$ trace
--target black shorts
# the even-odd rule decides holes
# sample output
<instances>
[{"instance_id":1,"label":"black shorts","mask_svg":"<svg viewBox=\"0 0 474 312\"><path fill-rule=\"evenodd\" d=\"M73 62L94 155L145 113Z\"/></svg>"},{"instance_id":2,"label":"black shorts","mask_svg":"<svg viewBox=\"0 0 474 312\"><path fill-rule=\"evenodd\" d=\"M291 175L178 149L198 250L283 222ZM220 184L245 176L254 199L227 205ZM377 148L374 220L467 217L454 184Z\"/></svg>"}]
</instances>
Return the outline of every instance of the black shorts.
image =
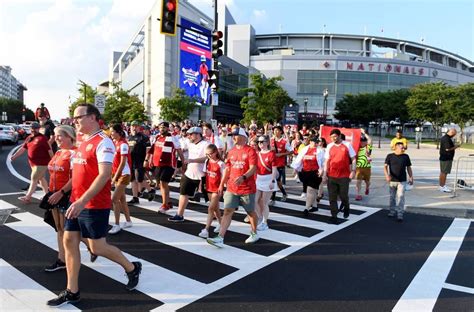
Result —
<instances>
[{"instance_id":1,"label":"black shorts","mask_svg":"<svg viewBox=\"0 0 474 312\"><path fill-rule=\"evenodd\" d=\"M64 230L67 231L78 231L81 233L81 237L86 238L94 239L98 239L106 237L108 230L110 209L83 209L77 218L73 219L65 219Z\"/></svg>"},{"instance_id":2,"label":"black shorts","mask_svg":"<svg viewBox=\"0 0 474 312\"><path fill-rule=\"evenodd\" d=\"M189 178L185 175L181 178L180 187L180 195L186 195L191 197L195 197L194 196L201 182L201 180L194 180Z\"/></svg>"},{"instance_id":3,"label":"black shorts","mask_svg":"<svg viewBox=\"0 0 474 312\"><path fill-rule=\"evenodd\" d=\"M139 183L143 182L145 174L145 170L143 167L135 166L137 167L132 166L131 175L131 180L132 182L136 180Z\"/></svg>"},{"instance_id":4,"label":"black shorts","mask_svg":"<svg viewBox=\"0 0 474 312\"><path fill-rule=\"evenodd\" d=\"M303 171L299 172L299 177L301 181L302 182L311 187L315 189L319 189L320 183L321 185L322 178L318 176L318 175L317 171Z\"/></svg>"},{"instance_id":5,"label":"black shorts","mask_svg":"<svg viewBox=\"0 0 474 312\"><path fill-rule=\"evenodd\" d=\"M278 181L282 181L283 177L283 176L285 173L285 171L286 167L277 167L278 175L276 180Z\"/></svg>"},{"instance_id":6,"label":"black shorts","mask_svg":"<svg viewBox=\"0 0 474 312\"><path fill-rule=\"evenodd\" d=\"M164 166L166 167L156 167L155 170L155 177L157 181L160 181L169 183L171 180L175 169L172 167Z\"/></svg>"}]
</instances>

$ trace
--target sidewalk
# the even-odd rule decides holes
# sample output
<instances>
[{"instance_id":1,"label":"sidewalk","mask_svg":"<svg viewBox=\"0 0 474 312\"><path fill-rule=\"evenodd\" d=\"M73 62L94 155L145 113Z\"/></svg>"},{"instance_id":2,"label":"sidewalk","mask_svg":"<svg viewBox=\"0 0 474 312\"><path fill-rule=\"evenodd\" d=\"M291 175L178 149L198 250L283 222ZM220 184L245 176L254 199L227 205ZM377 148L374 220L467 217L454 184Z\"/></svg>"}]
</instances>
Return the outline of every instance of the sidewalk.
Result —
<instances>
[{"instance_id":1,"label":"sidewalk","mask_svg":"<svg viewBox=\"0 0 474 312\"><path fill-rule=\"evenodd\" d=\"M414 188L406 193L405 202L407 211L415 213L454 217L460 217L474 219L474 191L458 189L456 198L452 193L443 193L438 190L439 163L438 158L439 152L435 146L422 144L418 150L415 144L408 145L407 153L410 157L414 176ZM353 181L350 188L350 199L351 203L372 207L388 209L389 205L389 196L387 184L384 177L383 170L384 161L387 154L391 152L388 139L382 139L381 144L381 148L378 148L378 138L374 138L373 147L372 176L371 180L370 195L367 196L363 195L363 201L355 201L355 182ZM287 167L287 189L290 194L300 195L302 191L302 184L296 182L293 178L293 170ZM474 153L474 150L456 150L455 161L461 156L467 156ZM453 189L455 167L454 162L452 173L448 177L447 185ZM325 199L327 199L327 190L325 187ZM362 189L365 190L364 182Z\"/></svg>"}]
</instances>

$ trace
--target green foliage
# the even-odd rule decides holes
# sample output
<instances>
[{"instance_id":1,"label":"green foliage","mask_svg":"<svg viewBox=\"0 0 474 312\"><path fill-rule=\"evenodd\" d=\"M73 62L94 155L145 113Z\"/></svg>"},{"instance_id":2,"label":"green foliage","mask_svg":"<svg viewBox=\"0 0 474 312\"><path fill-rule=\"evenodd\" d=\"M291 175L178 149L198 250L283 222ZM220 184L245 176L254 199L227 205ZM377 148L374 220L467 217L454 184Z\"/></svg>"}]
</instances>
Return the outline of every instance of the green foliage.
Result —
<instances>
[{"instance_id":1,"label":"green foliage","mask_svg":"<svg viewBox=\"0 0 474 312\"><path fill-rule=\"evenodd\" d=\"M251 83L251 87L239 89L238 92L244 95L240 103L242 108L244 109L244 122L249 124L252 119L260 124L264 124L270 120L279 120L282 118L283 108L287 105L296 103L280 85L279 82L284 79L280 76L267 79L262 75L258 74L253 74L249 76Z\"/></svg>"},{"instance_id":2,"label":"green foliage","mask_svg":"<svg viewBox=\"0 0 474 312\"><path fill-rule=\"evenodd\" d=\"M172 92L172 96L167 98L163 98L158 101L158 105L160 109L160 118L167 121L174 122L180 122L188 118L193 111L196 107L197 99L192 98L187 95L184 90L179 88L175 88Z\"/></svg>"},{"instance_id":3,"label":"green foliage","mask_svg":"<svg viewBox=\"0 0 474 312\"><path fill-rule=\"evenodd\" d=\"M449 122L448 109L449 106L448 101L448 87L442 82L438 82L434 83L427 83L416 85L411 89L411 94L407 100L406 103L411 118L416 120L429 121L437 129L444 123Z\"/></svg>"},{"instance_id":4,"label":"green foliage","mask_svg":"<svg viewBox=\"0 0 474 312\"><path fill-rule=\"evenodd\" d=\"M78 84L78 88L77 90L79 94L79 95L75 101L69 106L69 113L70 117L72 117L74 111L77 106L78 105L85 102L86 103L94 104L95 100L95 95L97 95L97 91L89 85L79 80Z\"/></svg>"},{"instance_id":5,"label":"green foliage","mask_svg":"<svg viewBox=\"0 0 474 312\"><path fill-rule=\"evenodd\" d=\"M23 114L24 103L18 100L2 97L0 97L0 114L5 111L7 114L8 122L18 123L22 123L22 115L25 114L25 120L30 121L35 119L33 111L27 108Z\"/></svg>"},{"instance_id":6,"label":"green foliage","mask_svg":"<svg viewBox=\"0 0 474 312\"><path fill-rule=\"evenodd\" d=\"M113 88L114 90L112 94L108 95L103 116L106 123L112 123L131 122L135 120L142 122L148 119L145 113L144 107L142 103L139 98L135 95L131 95L129 91L122 88L119 83L114 83Z\"/></svg>"}]
</instances>

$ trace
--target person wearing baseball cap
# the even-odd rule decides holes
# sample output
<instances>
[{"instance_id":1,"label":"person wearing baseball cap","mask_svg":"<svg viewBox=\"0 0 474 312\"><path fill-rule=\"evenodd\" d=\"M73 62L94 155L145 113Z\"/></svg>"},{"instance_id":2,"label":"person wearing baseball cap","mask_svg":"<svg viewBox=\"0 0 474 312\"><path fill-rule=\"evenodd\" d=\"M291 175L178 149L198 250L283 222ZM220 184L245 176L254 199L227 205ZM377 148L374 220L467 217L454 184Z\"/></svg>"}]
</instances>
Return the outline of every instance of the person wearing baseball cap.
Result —
<instances>
[{"instance_id":1,"label":"person wearing baseball cap","mask_svg":"<svg viewBox=\"0 0 474 312\"><path fill-rule=\"evenodd\" d=\"M254 176L257 168L257 154L255 149L246 144L248 138L243 128L239 127L233 127L231 131L234 147L228 152L225 165L225 171L218 190L218 194L224 194L224 214L222 218L219 235L213 238L208 238L206 242L219 248L224 247L224 236L231 223L233 214L241 203L248 215L251 227L251 231L250 235L245 241L246 244L254 243L260 239L257 233L257 224L258 218L255 209L255 204L256 184ZM223 187L227 186L225 193Z\"/></svg>"}]
</instances>

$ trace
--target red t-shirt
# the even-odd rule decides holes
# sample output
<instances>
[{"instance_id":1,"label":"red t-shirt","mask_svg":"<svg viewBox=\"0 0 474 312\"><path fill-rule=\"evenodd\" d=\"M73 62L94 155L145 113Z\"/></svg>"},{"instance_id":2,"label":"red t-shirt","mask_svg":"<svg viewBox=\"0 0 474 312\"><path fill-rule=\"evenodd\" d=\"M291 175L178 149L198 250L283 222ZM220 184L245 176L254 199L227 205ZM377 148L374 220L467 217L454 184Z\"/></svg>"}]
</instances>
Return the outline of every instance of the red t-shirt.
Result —
<instances>
[{"instance_id":1,"label":"red t-shirt","mask_svg":"<svg viewBox=\"0 0 474 312\"><path fill-rule=\"evenodd\" d=\"M71 176L72 165L71 164L75 149L70 150L58 150L55 154L51 160L48 165L48 169L50 177L49 190L52 191L57 191L61 189L70 180Z\"/></svg>"},{"instance_id":2,"label":"red t-shirt","mask_svg":"<svg viewBox=\"0 0 474 312\"><path fill-rule=\"evenodd\" d=\"M115 147L116 151L113 162L112 169L112 174L116 173L121 161L121 157L123 156L127 156L127 162L126 162L124 167L122 170L121 176L126 175L130 175L131 173L131 156L129 146L126 140L125 139L121 139L121 140L115 142Z\"/></svg>"},{"instance_id":3,"label":"red t-shirt","mask_svg":"<svg viewBox=\"0 0 474 312\"><path fill-rule=\"evenodd\" d=\"M249 177L245 180L239 185L235 185L235 180L246 173L249 169L251 165L257 166L257 154L254 148L246 145L241 148L233 147L228 153L226 161L226 168L230 169L230 174L227 183L227 191L239 195L245 195L249 194L256 193L256 185L254 177Z\"/></svg>"},{"instance_id":4,"label":"red t-shirt","mask_svg":"<svg viewBox=\"0 0 474 312\"><path fill-rule=\"evenodd\" d=\"M355 152L350 143L344 141L337 145L335 143L331 143L327 146L325 154L325 158L328 159L328 169L327 173L328 177L339 178L348 178L350 175L351 158L355 156Z\"/></svg>"},{"instance_id":5,"label":"red t-shirt","mask_svg":"<svg viewBox=\"0 0 474 312\"><path fill-rule=\"evenodd\" d=\"M270 147L271 149L275 150L275 153L285 153L291 151L291 148L287 140L283 138L278 139L274 138L271 140ZM275 166L278 167L284 167L286 164L286 160L287 156L277 156L275 162Z\"/></svg>"},{"instance_id":6,"label":"red t-shirt","mask_svg":"<svg viewBox=\"0 0 474 312\"><path fill-rule=\"evenodd\" d=\"M316 171L320 168L319 167L317 160L317 147L312 147L314 148L309 147L302 161L303 163L302 171Z\"/></svg>"},{"instance_id":7,"label":"red t-shirt","mask_svg":"<svg viewBox=\"0 0 474 312\"><path fill-rule=\"evenodd\" d=\"M47 166L51 158L49 154L49 150L51 150L51 146L49 145L47 137L39 133L34 135L33 134L28 137L23 144L23 148L27 149L29 164L30 162L30 166Z\"/></svg>"},{"instance_id":8,"label":"red t-shirt","mask_svg":"<svg viewBox=\"0 0 474 312\"><path fill-rule=\"evenodd\" d=\"M275 160L276 156L274 151L263 152L259 152L257 156L257 174L260 175L267 175L272 174L272 167L275 166ZM264 167L266 166L267 168ZM268 168L269 170L266 169Z\"/></svg>"},{"instance_id":9,"label":"red t-shirt","mask_svg":"<svg viewBox=\"0 0 474 312\"><path fill-rule=\"evenodd\" d=\"M81 197L89 188L99 173L99 163L107 163L112 164L115 152L115 148L113 142L104 132L100 130L83 141L78 148L73 160L72 187L72 192L71 201L73 202ZM86 209L109 209L112 207L111 196L111 183L109 179L104 186L85 206Z\"/></svg>"},{"instance_id":10,"label":"red t-shirt","mask_svg":"<svg viewBox=\"0 0 474 312\"><path fill-rule=\"evenodd\" d=\"M224 162L220 160L216 161L212 160L207 160L206 163L205 169L206 175L206 188L207 192L212 193L216 193L218 190L222 178L224 167L225 166Z\"/></svg>"}]
</instances>

